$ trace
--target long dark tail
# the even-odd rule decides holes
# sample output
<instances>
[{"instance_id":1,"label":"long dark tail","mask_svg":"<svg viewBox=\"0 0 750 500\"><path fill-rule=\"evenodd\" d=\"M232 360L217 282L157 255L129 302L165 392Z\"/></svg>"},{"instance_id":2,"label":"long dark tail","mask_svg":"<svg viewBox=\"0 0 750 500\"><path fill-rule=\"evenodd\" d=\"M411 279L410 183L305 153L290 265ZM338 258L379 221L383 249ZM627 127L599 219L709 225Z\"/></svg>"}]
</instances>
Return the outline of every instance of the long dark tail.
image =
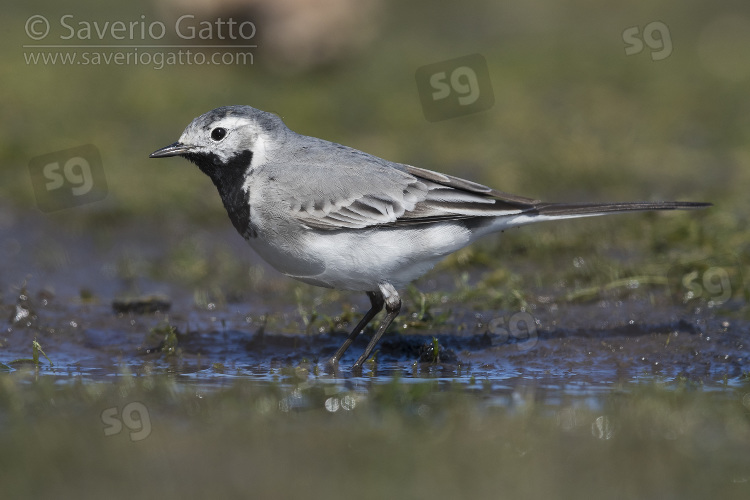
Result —
<instances>
[{"instance_id":1,"label":"long dark tail","mask_svg":"<svg viewBox=\"0 0 750 500\"><path fill-rule=\"evenodd\" d=\"M704 208L712 205L711 203L693 202L617 202L613 203L542 203L537 205L530 213L553 217L577 217L601 215L612 213L636 211L669 210L674 210L697 209Z\"/></svg>"},{"instance_id":2,"label":"long dark tail","mask_svg":"<svg viewBox=\"0 0 750 500\"><path fill-rule=\"evenodd\" d=\"M596 216L638 211L699 209L713 205L711 203L693 202L616 202L612 203L539 203L532 206L520 213L497 218L491 226L492 231L500 230L538 222L565 219Z\"/></svg>"}]
</instances>

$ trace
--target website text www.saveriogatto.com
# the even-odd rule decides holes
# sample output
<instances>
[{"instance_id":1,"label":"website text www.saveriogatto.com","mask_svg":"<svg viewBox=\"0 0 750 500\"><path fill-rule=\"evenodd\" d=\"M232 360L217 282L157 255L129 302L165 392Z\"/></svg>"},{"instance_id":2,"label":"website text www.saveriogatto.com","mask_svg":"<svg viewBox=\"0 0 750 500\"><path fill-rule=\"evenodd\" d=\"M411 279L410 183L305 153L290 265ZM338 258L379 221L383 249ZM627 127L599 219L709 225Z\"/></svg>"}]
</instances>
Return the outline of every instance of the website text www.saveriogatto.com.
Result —
<instances>
[{"instance_id":1,"label":"website text www.saveriogatto.com","mask_svg":"<svg viewBox=\"0 0 750 500\"><path fill-rule=\"evenodd\" d=\"M250 21L237 21L232 18L196 21L195 16L189 14L179 17L171 27L161 21L147 21L145 15L140 15L140 20L120 21L97 21L79 20L68 13L53 21L42 15L33 15L26 20L25 28L26 34L33 43L23 45L26 65L140 65L151 66L156 69L177 65L224 65L233 64L252 65L254 61L253 53L248 50L258 47L253 43L256 33L255 25ZM169 33L171 39L180 40L180 44L169 44L161 42Z\"/></svg>"}]
</instances>

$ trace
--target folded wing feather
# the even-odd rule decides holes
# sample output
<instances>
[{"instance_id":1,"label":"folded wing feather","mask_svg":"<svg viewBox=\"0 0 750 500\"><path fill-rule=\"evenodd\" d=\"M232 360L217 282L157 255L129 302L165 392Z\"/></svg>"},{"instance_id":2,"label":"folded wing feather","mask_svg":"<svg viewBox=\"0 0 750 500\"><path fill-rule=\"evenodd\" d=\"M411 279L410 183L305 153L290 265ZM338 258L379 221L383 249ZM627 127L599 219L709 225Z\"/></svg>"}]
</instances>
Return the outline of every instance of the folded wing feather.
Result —
<instances>
[{"instance_id":1,"label":"folded wing feather","mask_svg":"<svg viewBox=\"0 0 750 500\"><path fill-rule=\"evenodd\" d=\"M295 204L297 218L308 227L325 230L358 229L381 225L394 226L418 224L437 221L519 214L534 207L535 200L500 192L480 184L416 167L402 165L403 169L390 167L376 169L370 181L374 186L361 186L355 196L337 198L320 194L321 199Z\"/></svg>"}]
</instances>

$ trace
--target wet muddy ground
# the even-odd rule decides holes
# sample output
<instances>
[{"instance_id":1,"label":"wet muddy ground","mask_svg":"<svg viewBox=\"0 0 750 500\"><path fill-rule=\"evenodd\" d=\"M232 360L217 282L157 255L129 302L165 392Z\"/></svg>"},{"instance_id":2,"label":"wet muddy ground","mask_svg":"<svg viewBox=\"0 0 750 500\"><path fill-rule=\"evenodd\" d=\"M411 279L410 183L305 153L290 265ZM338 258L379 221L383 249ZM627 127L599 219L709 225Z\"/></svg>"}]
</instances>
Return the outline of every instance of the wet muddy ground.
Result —
<instances>
[{"instance_id":1,"label":"wet muddy ground","mask_svg":"<svg viewBox=\"0 0 750 500\"><path fill-rule=\"evenodd\" d=\"M176 259L173 239L147 224L123 228L118 239L61 229L39 215L12 215L6 212L1 245L5 254L0 272L3 279L6 326L3 332L0 360L10 371L32 355L32 341L36 339L54 366L44 359L39 365L44 374L100 380L122 373L172 373L189 380L236 378L271 381L283 379L286 374L315 378L347 378L358 375L385 380L394 377L447 379L469 386L484 384L509 389L522 382L563 392L600 391L619 383L647 379L688 380L709 386L721 386L742 380L750 371L746 345L749 325L739 313L742 303L735 298L716 306L706 301L680 305L666 285L616 294L601 289L592 300L574 301L558 290L534 289L525 303L514 308L488 308L486 304L464 306L452 300L450 270L436 271L417 284L427 293L445 293L437 306L413 303L426 297L413 290L405 296L405 309L360 375L348 369L367 343L372 326L351 347L335 373L324 365L368 305L365 297L354 294L321 295L314 287L299 286L268 268L226 226L211 237L222 253L185 258L184 266L205 266L205 276L214 276L211 266L233 265L244 272L226 287L239 290L232 298L211 277L193 286L181 284L179 276L161 276L148 266ZM484 271L473 269L470 280Z\"/></svg>"}]
</instances>

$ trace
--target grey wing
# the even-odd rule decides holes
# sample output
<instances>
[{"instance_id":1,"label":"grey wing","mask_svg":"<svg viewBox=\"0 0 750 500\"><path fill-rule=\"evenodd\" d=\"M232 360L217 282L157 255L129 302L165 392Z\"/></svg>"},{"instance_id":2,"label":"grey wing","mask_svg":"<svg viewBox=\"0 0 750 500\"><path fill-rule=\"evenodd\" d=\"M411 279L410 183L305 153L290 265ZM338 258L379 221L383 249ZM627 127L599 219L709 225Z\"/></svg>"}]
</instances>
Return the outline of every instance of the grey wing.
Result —
<instances>
[{"instance_id":1,"label":"grey wing","mask_svg":"<svg viewBox=\"0 0 750 500\"><path fill-rule=\"evenodd\" d=\"M328 164L321 164L310 170L311 176L305 179L300 177L293 183L296 187L287 191L285 198L291 200L291 215L307 227L324 230L359 229L375 226L395 226L419 224L427 222L518 214L533 208L537 200L506 194L473 182L415 167L360 157L350 165L345 164L333 167Z\"/></svg>"}]
</instances>

